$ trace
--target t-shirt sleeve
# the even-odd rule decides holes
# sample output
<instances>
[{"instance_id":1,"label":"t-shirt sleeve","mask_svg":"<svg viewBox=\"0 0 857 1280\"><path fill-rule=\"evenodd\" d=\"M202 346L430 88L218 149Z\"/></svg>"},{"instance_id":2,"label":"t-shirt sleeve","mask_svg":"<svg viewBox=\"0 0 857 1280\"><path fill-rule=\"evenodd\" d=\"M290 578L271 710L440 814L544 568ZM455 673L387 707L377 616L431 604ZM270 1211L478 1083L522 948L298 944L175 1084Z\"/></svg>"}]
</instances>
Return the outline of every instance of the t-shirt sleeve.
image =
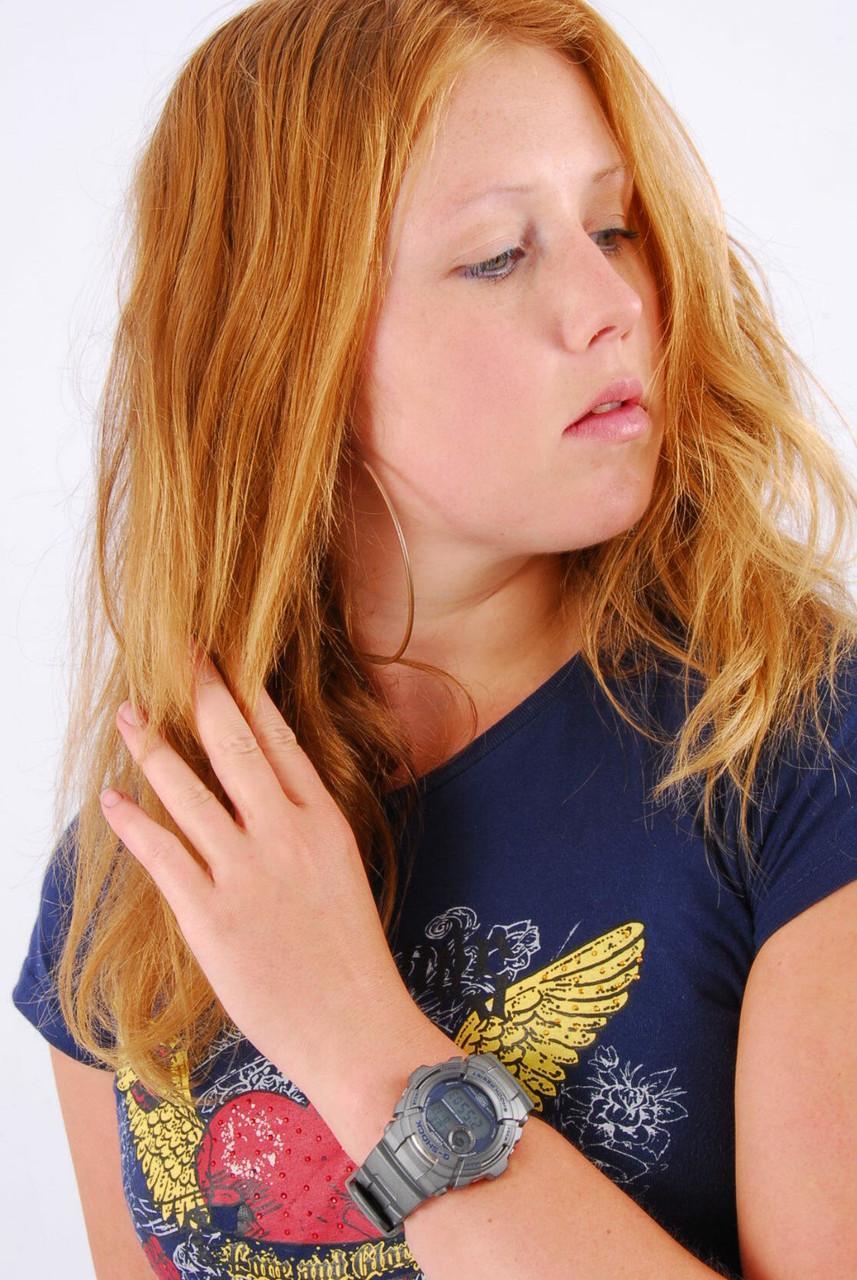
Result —
<instances>
[{"instance_id":1,"label":"t-shirt sleeve","mask_svg":"<svg viewBox=\"0 0 857 1280\"><path fill-rule=\"evenodd\" d=\"M77 830L77 816L66 829L57 847L52 853L43 877L37 916L31 934L28 950L12 993L12 999L15 1006L50 1044L79 1061L107 1070L108 1066L95 1058L73 1039L61 1014L53 974L59 958L72 897L73 883L67 863L58 856L61 848L70 846L73 857Z\"/></svg>"},{"instance_id":2,"label":"t-shirt sleeve","mask_svg":"<svg viewBox=\"0 0 857 1280\"><path fill-rule=\"evenodd\" d=\"M810 741L799 748L792 746L784 755L765 794L760 828L762 841L754 853L762 874L749 876L749 896L753 912L755 952L783 924L857 877L857 664L857 653L841 668L837 679L838 707L833 706L828 689L824 698L822 719L832 750L822 750L810 721Z\"/></svg>"}]
</instances>

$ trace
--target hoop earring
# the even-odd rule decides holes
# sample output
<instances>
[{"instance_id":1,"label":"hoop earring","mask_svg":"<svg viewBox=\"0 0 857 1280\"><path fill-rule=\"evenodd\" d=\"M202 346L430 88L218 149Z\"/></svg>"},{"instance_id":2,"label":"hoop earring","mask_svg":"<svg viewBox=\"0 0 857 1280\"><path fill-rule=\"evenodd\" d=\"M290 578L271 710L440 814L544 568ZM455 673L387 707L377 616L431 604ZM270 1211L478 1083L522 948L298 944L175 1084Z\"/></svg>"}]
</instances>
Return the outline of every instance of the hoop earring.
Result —
<instances>
[{"instance_id":1,"label":"hoop earring","mask_svg":"<svg viewBox=\"0 0 857 1280\"><path fill-rule=\"evenodd\" d=\"M414 599L413 582L408 551L401 526L388 495L373 467L363 458L358 459L372 477L380 491L394 524L402 553L407 578L408 592L408 619L404 638L395 654L389 658L357 650L362 657L374 663L384 665L396 662L404 652L412 635L414 612Z\"/></svg>"}]
</instances>

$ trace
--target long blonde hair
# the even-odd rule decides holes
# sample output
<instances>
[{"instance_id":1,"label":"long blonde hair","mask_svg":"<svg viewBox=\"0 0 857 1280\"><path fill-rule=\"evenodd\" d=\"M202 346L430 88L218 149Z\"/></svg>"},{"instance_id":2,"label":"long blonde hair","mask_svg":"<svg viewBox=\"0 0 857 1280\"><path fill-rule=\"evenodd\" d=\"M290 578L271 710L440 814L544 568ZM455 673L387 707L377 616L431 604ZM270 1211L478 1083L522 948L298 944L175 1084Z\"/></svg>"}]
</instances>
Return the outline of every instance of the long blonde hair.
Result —
<instances>
[{"instance_id":1,"label":"long blonde hair","mask_svg":"<svg viewBox=\"0 0 857 1280\"><path fill-rule=\"evenodd\" d=\"M558 51L585 69L635 180L635 222L662 296L666 430L650 508L634 528L597 546L564 554L564 600L580 600L581 656L624 720L675 751L653 795L683 802L701 779L706 838L720 843L717 797L723 782L741 799L741 853L753 864L746 818L763 749L812 722L826 745L819 698L857 638L857 612L845 572L857 501L836 452L817 426L806 367L787 344L745 262L756 263L728 234L712 182L679 119L624 43L593 8L568 0L262 0L222 23L184 64L134 170L125 293L98 416L96 505L85 556L85 599L72 613L79 656L56 799L55 836L73 886L57 983L62 1012L75 1039L116 1070L124 1059L154 1094L177 1099L163 1046L182 1045L196 1064L229 1021L157 888L103 820L98 792L115 784L190 847L121 742L113 720L119 702L130 696L229 810L230 804L195 734L187 642L190 636L226 671L239 654L242 674L229 688L245 715L264 682L355 831L389 937L398 882L397 849L417 800L416 772L406 737L351 643L340 556L350 418L367 341L387 282L383 248L405 170L425 138L434 138L456 79L473 60L515 39ZM672 662L684 678L686 719L675 743L632 713L630 676L655 661ZM398 770L408 776L398 821L388 818L380 797ZM822 537L825 498L834 519L828 540Z\"/></svg>"}]
</instances>

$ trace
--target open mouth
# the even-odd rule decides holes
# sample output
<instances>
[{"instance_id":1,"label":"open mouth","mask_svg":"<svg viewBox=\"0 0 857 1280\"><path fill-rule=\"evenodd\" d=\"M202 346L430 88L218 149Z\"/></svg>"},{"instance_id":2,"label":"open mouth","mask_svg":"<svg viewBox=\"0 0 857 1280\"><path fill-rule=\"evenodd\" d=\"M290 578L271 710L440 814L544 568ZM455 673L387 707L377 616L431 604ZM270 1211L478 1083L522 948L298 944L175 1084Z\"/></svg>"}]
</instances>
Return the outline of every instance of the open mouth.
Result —
<instances>
[{"instance_id":1,"label":"open mouth","mask_svg":"<svg viewBox=\"0 0 857 1280\"><path fill-rule=\"evenodd\" d=\"M621 401L606 402L592 410L566 428L564 434L574 436L593 436L605 439L626 439L639 435L645 430L649 420L647 411L639 400L631 398Z\"/></svg>"}]
</instances>

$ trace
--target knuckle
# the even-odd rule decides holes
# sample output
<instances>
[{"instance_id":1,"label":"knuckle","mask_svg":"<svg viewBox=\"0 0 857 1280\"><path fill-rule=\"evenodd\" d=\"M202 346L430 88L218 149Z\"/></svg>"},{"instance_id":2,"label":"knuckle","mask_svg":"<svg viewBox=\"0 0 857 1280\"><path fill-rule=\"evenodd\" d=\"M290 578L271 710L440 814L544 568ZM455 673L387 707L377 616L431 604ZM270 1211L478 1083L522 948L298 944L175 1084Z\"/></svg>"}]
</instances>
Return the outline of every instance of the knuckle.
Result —
<instances>
[{"instance_id":1,"label":"knuckle","mask_svg":"<svg viewBox=\"0 0 857 1280\"><path fill-rule=\"evenodd\" d=\"M226 755L241 756L257 754L260 749L253 733L243 729L235 729L222 736L216 744L219 751Z\"/></svg>"},{"instance_id":2,"label":"knuckle","mask_svg":"<svg viewBox=\"0 0 857 1280\"><path fill-rule=\"evenodd\" d=\"M157 863L171 858L175 856L175 843L166 832L164 835L155 839L149 851L149 858L152 863Z\"/></svg>"},{"instance_id":3,"label":"knuckle","mask_svg":"<svg viewBox=\"0 0 857 1280\"><path fill-rule=\"evenodd\" d=\"M281 722L273 725L266 733L273 747L279 749L292 749L300 747L295 734L287 724Z\"/></svg>"},{"instance_id":4,"label":"knuckle","mask_svg":"<svg viewBox=\"0 0 857 1280\"><path fill-rule=\"evenodd\" d=\"M187 809L202 809L209 805L215 798L213 793L204 783L197 779L189 782L183 787L178 799L181 806Z\"/></svg>"}]
</instances>

